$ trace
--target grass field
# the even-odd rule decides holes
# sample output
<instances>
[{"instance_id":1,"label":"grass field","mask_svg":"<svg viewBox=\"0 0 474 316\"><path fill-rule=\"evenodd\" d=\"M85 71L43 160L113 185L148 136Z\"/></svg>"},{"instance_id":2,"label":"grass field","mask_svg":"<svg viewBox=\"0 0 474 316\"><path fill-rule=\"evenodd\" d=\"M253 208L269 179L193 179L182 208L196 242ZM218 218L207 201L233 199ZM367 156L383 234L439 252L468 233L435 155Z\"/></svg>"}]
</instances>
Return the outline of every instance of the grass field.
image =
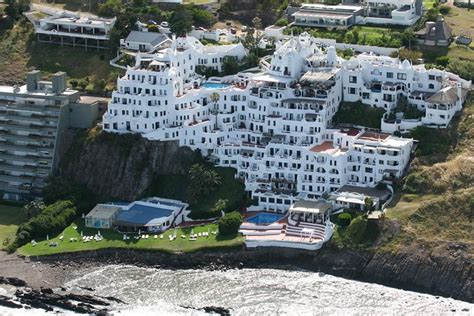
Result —
<instances>
[{"instance_id":1,"label":"grass field","mask_svg":"<svg viewBox=\"0 0 474 316\"><path fill-rule=\"evenodd\" d=\"M163 234L163 239L157 238L153 238L154 234L150 234L150 239L134 239L132 234L129 240L123 241L123 234L110 230L99 230L104 239L98 242L92 241L85 243L81 241L75 242L70 242L70 238L76 238L81 239L81 230L85 236L92 236L98 233L98 229L91 229L83 226L83 220L78 220L65 229L61 235L52 238L48 241L45 240L41 241L35 246L30 243L18 249L20 254L31 256L55 254L62 253L110 248L117 248L140 249L154 250L166 252L190 252L202 249L229 247L237 247L243 245L243 237L239 235L238 236L224 237L217 235L209 234L209 237L199 237L194 241L190 241L189 236L192 229L194 233L205 232L212 232L217 230L217 224L210 224L198 226L191 228L183 228L177 229L177 237L174 241L170 241L168 236L174 234L173 228ZM48 245L52 242L58 242L58 247L52 247ZM59 238L62 235L64 238L62 242ZM182 238L181 235L186 235L186 238Z\"/></svg>"},{"instance_id":2,"label":"grass field","mask_svg":"<svg viewBox=\"0 0 474 316\"><path fill-rule=\"evenodd\" d=\"M469 10L466 8L461 8L452 6L449 14L445 16L445 21L451 28L455 36L463 34L468 35L474 38L474 10ZM472 43L471 42L471 47L474 47Z\"/></svg>"},{"instance_id":3,"label":"grass field","mask_svg":"<svg viewBox=\"0 0 474 316\"><path fill-rule=\"evenodd\" d=\"M21 207L1 205L0 203L0 249L4 250L7 245L5 241L6 239L12 241L15 239L15 235L19 224L21 224L26 218L22 208Z\"/></svg>"}]
</instances>

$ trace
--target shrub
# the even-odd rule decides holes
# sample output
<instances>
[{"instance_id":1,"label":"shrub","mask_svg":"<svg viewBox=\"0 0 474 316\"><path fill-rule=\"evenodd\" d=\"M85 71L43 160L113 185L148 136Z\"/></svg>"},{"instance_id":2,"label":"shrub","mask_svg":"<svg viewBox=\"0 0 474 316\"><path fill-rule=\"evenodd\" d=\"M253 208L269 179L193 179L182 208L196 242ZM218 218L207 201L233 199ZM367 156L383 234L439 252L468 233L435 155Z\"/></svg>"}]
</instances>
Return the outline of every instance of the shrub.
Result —
<instances>
[{"instance_id":1,"label":"shrub","mask_svg":"<svg viewBox=\"0 0 474 316\"><path fill-rule=\"evenodd\" d=\"M78 83L78 85L82 90L86 90L85 89L88 85L88 81L85 79L80 79Z\"/></svg>"},{"instance_id":2,"label":"shrub","mask_svg":"<svg viewBox=\"0 0 474 316\"><path fill-rule=\"evenodd\" d=\"M276 26L287 26L288 24L288 20L285 18L282 18L278 19L275 23Z\"/></svg>"},{"instance_id":3,"label":"shrub","mask_svg":"<svg viewBox=\"0 0 474 316\"><path fill-rule=\"evenodd\" d=\"M228 200L225 200L219 199L215 204L211 211L211 213L213 217L219 217L223 211L225 211L227 208Z\"/></svg>"},{"instance_id":4,"label":"shrub","mask_svg":"<svg viewBox=\"0 0 474 316\"><path fill-rule=\"evenodd\" d=\"M449 6L445 5L441 5L439 8L439 13L443 14L441 15L446 15L450 13L451 9Z\"/></svg>"},{"instance_id":5,"label":"shrub","mask_svg":"<svg viewBox=\"0 0 474 316\"><path fill-rule=\"evenodd\" d=\"M239 228L242 222L242 217L240 213L236 211L234 211L226 214L218 220L219 234L222 235L233 235L237 234Z\"/></svg>"},{"instance_id":6,"label":"shrub","mask_svg":"<svg viewBox=\"0 0 474 316\"><path fill-rule=\"evenodd\" d=\"M449 61L449 57L447 56L441 56L437 57L435 61L437 62L435 63L444 67L446 67L448 65Z\"/></svg>"},{"instance_id":7,"label":"shrub","mask_svg":"<svg viewBox=\"0 0 474 316\"><path fill-rule=\"evenodd\" d=\"M343 102L340 106L333 119L333 123L343 123L357 125L374 128L380 128L381 120L382 117L385 112L384 108L373 108L360 102Z\"/></svg>"},{"instance_id":8,"label":"shrub","mask_svg":"<svg viewBox=\"0 0 474 316\"><path fill-rule=\"evenodd\" d=\"M338 221L340 226L347 227L351 222L351 215L348 213L342 213L338 215Z\"/></svg>"},{"instance_id":9,"label":"shrub","mask_svg":"<svg viewBox=\"0 0 474 316\"><path fill-rule=\"evenodd\" d=\"M70 83L71 87L75 89L78 85L78 81L74 79L70 80Z\"/></svg>"}]
</instances>

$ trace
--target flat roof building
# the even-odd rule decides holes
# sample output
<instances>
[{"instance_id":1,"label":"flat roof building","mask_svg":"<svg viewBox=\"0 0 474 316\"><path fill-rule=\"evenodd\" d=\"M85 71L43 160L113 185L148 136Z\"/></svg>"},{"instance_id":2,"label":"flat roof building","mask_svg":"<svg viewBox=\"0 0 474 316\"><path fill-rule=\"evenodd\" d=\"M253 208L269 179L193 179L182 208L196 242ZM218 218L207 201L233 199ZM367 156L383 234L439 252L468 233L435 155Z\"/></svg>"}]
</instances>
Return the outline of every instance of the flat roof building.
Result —
<instances>
[{"instance_id":1,"label":"flat roof building","mask_svg":"<svg viewBox=\"0 0 474 316\"><path fill-rule=\"evenodd\" d=\"M83 47L87 49L107 49L107 42L110 37L110 32L115 24L117 18L103 18L95 16L91 14L83 14L70 11L40 7L42 9L25 12L24 14L30 21L34 27L38 42L43 42L57 44L63 46Z\"/></svg>"},{"instance_id":2,"label":"flat roof building","mask_svg":"<svg viewBox=\"0 0 474 316\"><path fill-rule=\"evenodd\" d=\"M116 220L118 212L122 209L118 206L110 205L99 204L85 216L85 226L91 228L110 229L114 224Z\"/></svg>"}]
</instances>

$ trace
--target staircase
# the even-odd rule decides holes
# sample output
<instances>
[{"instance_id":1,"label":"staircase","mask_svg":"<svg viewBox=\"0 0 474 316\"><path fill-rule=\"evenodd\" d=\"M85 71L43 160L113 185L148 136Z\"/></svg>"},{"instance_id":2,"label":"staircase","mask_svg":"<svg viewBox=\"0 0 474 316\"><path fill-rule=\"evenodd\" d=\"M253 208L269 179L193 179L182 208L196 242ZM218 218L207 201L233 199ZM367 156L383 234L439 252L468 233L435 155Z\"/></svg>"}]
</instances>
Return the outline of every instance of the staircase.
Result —
<instances>
[{"instance_id":1,"label":"staircase","mask_svg":"<svg viewBox=\"0 0 474 316\"><path fill-rule=\"evenodd\" d=\"M313 234L312 235L314 239L320 239L324 240L325 239L326 231L326 225L324 224L317 224L311 223L301 222L297 225L294 225L288 224L286 228L286 235L289 236L301 237L301 233L303 229L310 229L314 230Z\"/></svg>"}]
</instances>

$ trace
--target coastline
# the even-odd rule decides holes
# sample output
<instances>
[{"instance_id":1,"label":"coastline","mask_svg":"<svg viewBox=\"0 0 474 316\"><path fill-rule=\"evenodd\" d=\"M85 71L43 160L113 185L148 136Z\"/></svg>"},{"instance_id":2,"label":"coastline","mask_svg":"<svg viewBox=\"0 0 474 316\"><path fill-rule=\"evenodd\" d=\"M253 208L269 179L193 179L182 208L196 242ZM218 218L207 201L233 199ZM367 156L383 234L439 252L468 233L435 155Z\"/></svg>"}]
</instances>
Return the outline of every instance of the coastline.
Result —
<instances>
[{"instance_id":1,"label":"coastline","mask_svg":"<svg viewBox=\"0 0 474 316\"><path fill-rule=\"evenodd\" d=\"M26 258L12 254L9 261L4 260L5 255L0 256L0 269L2 276L18 277L23 279L32 287L61 287L74 272L105 265L123 264L149 268L182 269L200 269L221 270L239 268L256 268L301 269L329 274L336 276L408 290L443 296L474 303L474 284L471 261L460 250L460 245L445 244L439 247L434 252L421 248L406 249L402 252L394 254L379 252L374 254L344 249L337 249L326 247L316 252L302 250L278 248L261 248L254 250L247 250L243 248L201 250L189 253L170 253L146 250L124 249L106 249ZM15 269L5 269L9 263L15 265Z\"/></svg>"}]
</instances>

